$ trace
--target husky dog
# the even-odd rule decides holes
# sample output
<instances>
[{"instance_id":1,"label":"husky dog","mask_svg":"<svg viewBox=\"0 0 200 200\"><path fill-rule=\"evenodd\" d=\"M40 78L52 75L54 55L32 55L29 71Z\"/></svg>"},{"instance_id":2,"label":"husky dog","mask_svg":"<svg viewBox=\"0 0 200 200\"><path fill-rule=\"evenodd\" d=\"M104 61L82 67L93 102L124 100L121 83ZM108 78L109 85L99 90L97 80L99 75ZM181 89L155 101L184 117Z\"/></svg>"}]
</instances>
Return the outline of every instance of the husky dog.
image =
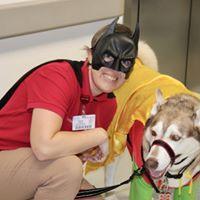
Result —
<instances>
[{"instance_id":1,"label":"husky dog","mask_svg":"<svg viewBox=\"0 0 200 200\"><path fill-rule=\"evenodd\" d=\"M142 138L143 159L146 172L156 188L167 195L171 193L173 189L178 188L191 183L194 179L198 177L200 170L200 99L189 94L184 94L182 93L174 95L164 100L162 93L159 89L156 92L156 102L151 109L150 116L147 121L146 121ZM113 184L113 180L115 171L116 162L108 167L110 167L107 173L109 185ZM109 199L117 199L115 195ZM171 198L170 194L167 199ZM138 142L136 141L132 140L134 142Z\"/></svg>"},{"instance_id":2,"label":"husky dog","mask_svg":"<svg viewBox=\"0 0 200 200\"><path fill-rule=\"evenodd\" d=\"M161 179L165 176L167 178L169 187L178 188L180 183L179 180L181 177L182 185L186 185L200 170L200 100L193 96L186 94L179 94L169 97L165 101L160 90L157 90L156 101L152 109L150 117L146 122L143 140L143 150L145 166L153 180ZM191 175L189 177L184 175L186 171Z\"/></svg>"}]
</instances>

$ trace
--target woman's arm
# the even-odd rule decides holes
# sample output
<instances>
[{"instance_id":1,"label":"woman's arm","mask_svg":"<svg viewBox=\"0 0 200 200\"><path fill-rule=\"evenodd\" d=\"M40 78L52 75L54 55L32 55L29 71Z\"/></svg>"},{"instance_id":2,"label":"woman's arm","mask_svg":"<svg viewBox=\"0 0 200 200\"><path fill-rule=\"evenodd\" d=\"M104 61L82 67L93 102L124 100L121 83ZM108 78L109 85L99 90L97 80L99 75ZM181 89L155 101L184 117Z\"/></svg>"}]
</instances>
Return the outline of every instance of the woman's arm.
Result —
<instances>
[{"instance_id":1,"label":"woman's arm","mask_svg":"<svg viewBox=\"0 0 200 200\"><path fill-rule=\"evenodd\" d=\"M108 138L107 133L103 128L97 128L89 130L72 132L73 131L60 131L61 126L63 121L61 117L57 114L48 110L36 108L33 109L31 129L30 132L30 140L32 149L36 156L40 160L44 160L53 159L64 156L70 155L74 155L101 144L105 142Z\"/></svg>"}]
</instances>

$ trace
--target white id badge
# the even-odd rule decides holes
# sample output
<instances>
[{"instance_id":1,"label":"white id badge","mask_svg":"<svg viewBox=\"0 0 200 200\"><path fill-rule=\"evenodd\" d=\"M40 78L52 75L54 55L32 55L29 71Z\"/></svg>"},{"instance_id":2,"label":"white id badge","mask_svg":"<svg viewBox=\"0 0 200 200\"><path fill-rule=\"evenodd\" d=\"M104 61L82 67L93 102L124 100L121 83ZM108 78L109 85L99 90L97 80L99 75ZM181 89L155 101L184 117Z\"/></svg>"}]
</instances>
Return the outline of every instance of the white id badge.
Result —
<instances>
[{"instance_id":1,"label":"white id badge","mask_svg":"<svg viewBox=\"0 0 200 200\"><path fill-rule=\"evenodd\" d=\"M93 114L89 115L83 115L73 116L72 123L72 129L73 131L82 130L92 129L95 128L95 122L96 116Z\"/></svg>"}]
</instances>

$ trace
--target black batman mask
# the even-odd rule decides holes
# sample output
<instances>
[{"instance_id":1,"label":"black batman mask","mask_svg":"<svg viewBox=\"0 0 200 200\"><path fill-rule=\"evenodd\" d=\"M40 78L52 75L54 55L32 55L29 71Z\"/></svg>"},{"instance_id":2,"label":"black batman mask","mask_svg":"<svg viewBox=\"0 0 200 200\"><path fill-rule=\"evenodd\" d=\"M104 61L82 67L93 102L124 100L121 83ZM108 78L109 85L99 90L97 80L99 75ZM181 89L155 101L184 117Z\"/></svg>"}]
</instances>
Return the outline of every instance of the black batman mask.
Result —
<instances>
[{"instance_id":1,"label":"black batman mask","mask_svg":"<svg viewBox=\"0 0 200 200\"><path fill-rule=\"evenodd\" d=\"M115 28L117 24L118 18L115 19L108 27L106 31L97 42L95 46L93 47L92 48L92 65L93 69L99 70L101 67L105 67L118 71L125 73L127 78L132 70L135 62L135 58L137 57L138 48L139 34L140 33L139 26L139 0L138 3L138 14L136 27L134 32L131 36L130 33L119 32L115 32Z\"/></svg>"},{"instance_id":2,"label":"black batman mask","mask_svg":"<svg viewBox=\"0 0 200 200\"><path fill-rule=\"evenodd\" d=\"M128 74L131 70L134 64L136 56L137 56L137 45L135 45L134 41L125 34L117 33L113 34L101 39L97 44L93 50L93 55L92 64L93 68L97 70L101 68L102 66L110 68L114 70L122 72L126 74Z\"/></svg>"}]
</instances>

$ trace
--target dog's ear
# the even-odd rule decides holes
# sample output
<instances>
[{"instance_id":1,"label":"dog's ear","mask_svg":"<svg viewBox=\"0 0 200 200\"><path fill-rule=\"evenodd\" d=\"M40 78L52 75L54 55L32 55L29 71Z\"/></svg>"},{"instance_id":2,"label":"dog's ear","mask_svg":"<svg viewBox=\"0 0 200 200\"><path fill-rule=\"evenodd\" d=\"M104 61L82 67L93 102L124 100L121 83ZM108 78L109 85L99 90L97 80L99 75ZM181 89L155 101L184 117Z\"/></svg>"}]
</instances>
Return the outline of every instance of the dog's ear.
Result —
<instances>
[{"instance_id":1,"label":"dog's ear","mask_svg":"<svg viewBox=\"0 0 200 200\"><path fill-rule=\"evenodd\" d=\"M200 107L199 110L198 108L194 114L194 125L195 131L196 135L195 133L195 137L200 143Z\"/></svg>"},{"instance_id":2,"label":"dog's ear","mask_svg":"<svg viewBox=\"0 0 200 200\"><path fill-rule=\"evenodd\" d=\"M156 102L153 106L151 112L151 116L154 116L158 111L161 105L165 102L162 91L159 89L157 89L156 92Z\"/></svg>"}]
</instances>

